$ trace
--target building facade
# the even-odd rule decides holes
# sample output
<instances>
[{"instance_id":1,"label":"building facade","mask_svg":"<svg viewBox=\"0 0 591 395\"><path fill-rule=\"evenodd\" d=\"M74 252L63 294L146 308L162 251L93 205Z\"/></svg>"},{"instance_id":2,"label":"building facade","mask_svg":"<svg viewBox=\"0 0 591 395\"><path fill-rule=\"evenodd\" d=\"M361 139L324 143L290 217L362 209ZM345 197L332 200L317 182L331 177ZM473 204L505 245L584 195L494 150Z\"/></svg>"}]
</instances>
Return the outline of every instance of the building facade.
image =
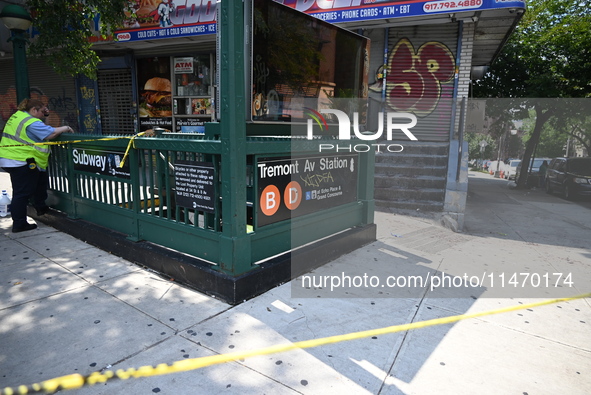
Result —
<instances>
[{"instance_id":1,"label":"building facade","mask_svg":"<svg viewBox=\"0 0 591 395\"><path fill-rule=\"evenodd\" d=\"M394 0L276 0L278 2L371 39L367 93L369 100L368 129L375 127L381 113L396 112L413 113L419 121L412 131L418 141L410 141L402 135L394 135L391 140L404 148L396 152L378 152L376 163L375 194L376 206L385 209L407 209L450 213L461 229L467 179L467 154L462 137L464 112L470 81L483 73L498 53L525 11L525 1L487 0L430 1ZM204 123L217 120L217 72L220 56L216 51L218 38L216 0L188 0L178 1L142 0L132 2L123 29L115 33L115 40L96 40L95 48L102 60L96 81L83 77L63 77L56 75L40 61L34 60L29 63L31 93L47 101L52 111L51 124L69 124L84 134L132 134L159 126L172 133L204 134ZM2 45L0 93L0 116L2 125L14 110L15 98L10 44L4 44L9 32L2 27ZM277 91L253 94L246 113L255 115L273 110Z\"/></svg>"}]
</instances>

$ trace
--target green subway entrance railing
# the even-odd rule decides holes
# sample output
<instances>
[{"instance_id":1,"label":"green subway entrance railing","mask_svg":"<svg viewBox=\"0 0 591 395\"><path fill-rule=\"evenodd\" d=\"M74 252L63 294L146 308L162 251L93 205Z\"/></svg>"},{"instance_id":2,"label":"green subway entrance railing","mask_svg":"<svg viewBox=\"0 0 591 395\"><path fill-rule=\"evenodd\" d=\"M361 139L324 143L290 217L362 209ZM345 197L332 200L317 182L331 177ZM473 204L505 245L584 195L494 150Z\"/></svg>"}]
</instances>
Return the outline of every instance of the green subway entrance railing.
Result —
<instances>
[{"instance_id":1,"label":"green subway entrance railing","mask_svg":"<svg viewBox=\"0 0 591 395\"><path fill-rule=\"evenodd\" d=\"M82 140L53 147L50 166L50 205L68 215L68 231L75 236L87 232L104 239L115 239L109 247L119 248L120 255L175 277L201 290L220 296L231 303L238 303L340 255L375 240L373 185L375 152L319 152L319 144L336 142L331 136L306 140L303 133L293 133L292 125L258 124L247 123L245 70L249 56L245 48L244 2L235 1L218 2L218 26L219 122L205 123L205 136L166 133L153 137L135 137L122 167L123 156L130 139L104 140L107 136L74 136ZM262 169L288 169L292 166L308 171L303 179L286 180L286 173L270 181L279 171L261 175ZM328 172L312 174L311 169L319 169L321 161L338 164ZM186 262L180 258L168 259L169 249L191 258ZM152 245L163 246L158 250L163 253L154 259ZM85 226L90 223L110 232L102 232ZM147 254L137 246L152 243ZM294 270L293 256L304 264ZM340 180L329 185L326 180ZM283 209L275 211L281 203Z\"/></svg>"},{"instance_id":2,"label":"green subway entrance railing","mask_svg":"<svg viewBox=\"0 0 591 395\"><path fill-rule=\"evenodd\" d=\"M244 165L245 172L241 177L245 185L242 193L233 193L223 189L225 156L221 152L221 140L178 135L136 138L123 168L118 167L128 144L128 139L102 141L105 136L96 136L95 142L86 135L83 141L53 147L49 169L51 202L53 207L66 213L71 219L81 219L124 234L132 241L146 240L210 262L212 268L234 276L256 269L258 262L344 230L373 223L373 153L354 154L358 164L357 178L353 183L356 187L356 200L348 203L270 224L259 225L257 219L260 215L260 193L257 189L257 163L260 158L272 156L293 158L318 156L317 148L319 141L265 137L250 137L246 139ZM179 165L183 172L188 164L206 165L211 180L207 194L211 203L206 207L191 207L178 201L182 198L179 188L186 188L185 181L179 174ZM237 248L230 253L225 251L224 232L242 220L247 225L240 236L242 249ZM245 216L239 220L224 218L224 204L241 205ZM328 159L335 153L325 155Z\"/></svg>"}]
</instances>

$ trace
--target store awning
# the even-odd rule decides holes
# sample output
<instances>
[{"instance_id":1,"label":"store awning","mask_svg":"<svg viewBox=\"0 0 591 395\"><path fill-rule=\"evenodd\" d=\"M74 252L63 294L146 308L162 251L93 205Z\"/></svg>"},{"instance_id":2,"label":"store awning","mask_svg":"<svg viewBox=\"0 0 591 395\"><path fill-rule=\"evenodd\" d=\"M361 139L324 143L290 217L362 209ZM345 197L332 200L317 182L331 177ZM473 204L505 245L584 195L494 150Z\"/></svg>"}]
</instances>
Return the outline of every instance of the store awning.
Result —
<instances>
[{"instance_id":1,"label":"store awning","mask_svg":"<svg viewBox=\"0 0 591 395\"><path fill-rule=\"evenodd\" d=\"M500 8L486 10L434 15L430 16L421 16L346 23L340 25L351 30L363 29L390 28L418 25L454 23L461 20L466 24L474 24L475 28L472 66L486 66L492 63L517 25L523 14L524 10L520 8Z\"/></svg>"}]
</instances>

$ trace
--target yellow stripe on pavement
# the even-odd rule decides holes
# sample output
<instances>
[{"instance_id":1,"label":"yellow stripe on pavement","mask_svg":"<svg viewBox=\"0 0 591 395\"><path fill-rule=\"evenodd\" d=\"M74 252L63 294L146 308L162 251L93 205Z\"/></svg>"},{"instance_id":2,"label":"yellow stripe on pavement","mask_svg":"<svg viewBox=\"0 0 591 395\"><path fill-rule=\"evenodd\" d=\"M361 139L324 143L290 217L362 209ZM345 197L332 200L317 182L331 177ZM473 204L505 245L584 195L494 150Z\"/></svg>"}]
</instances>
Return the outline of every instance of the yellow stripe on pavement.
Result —
<instances>
[{"instance_id":1,"label":"yellow stripe on pavement","mask_svg":"<svg viewBox=\"0 0 591 395\"><path fill-rule=\"evenodd\" d=\"M112 379L120 379L124 380L132 378L148 377L194 370L205 367L251 357L274 354L291 350L311 348L330 344L411 330L452 323L468 319L504 313L591 297L591 292L572 297L553 299L522 305L518 305L476 313L458 315L399 325L303 341L248 351L237 352L177 361L170 365L162 364L155 366L144 366L137 369L133 368L123 370L100 372L96 372L86 376L75 374L60 377L27 386L20 386L15 389L7 388L0 390L0 395L26 394L41 393L52 393L58 390L67 390L80 388L84 386L105 382Z\"/></svg>"}]
</instances>

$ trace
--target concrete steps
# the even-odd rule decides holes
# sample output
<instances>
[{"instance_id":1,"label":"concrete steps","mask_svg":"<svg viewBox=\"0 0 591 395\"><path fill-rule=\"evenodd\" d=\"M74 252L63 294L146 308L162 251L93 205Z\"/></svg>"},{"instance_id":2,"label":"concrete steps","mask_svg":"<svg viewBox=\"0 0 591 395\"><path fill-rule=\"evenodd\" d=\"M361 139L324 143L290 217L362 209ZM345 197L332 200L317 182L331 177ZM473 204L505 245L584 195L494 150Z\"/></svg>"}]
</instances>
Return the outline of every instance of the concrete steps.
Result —
<instances>
[{"instance_id":1,"label":"concrete steps","mask_svg":"<svg viewBox=\"0 0 591 395\"><path fill-rule=\"evenodd\" d=\"M443 211L447 173L448 153L448 143L407 142L399 142L405 149L398 153L381 152L376 154L374 195L376 207L382 209L393 209L431 211Z\"/></svg>"}]
</instances>

